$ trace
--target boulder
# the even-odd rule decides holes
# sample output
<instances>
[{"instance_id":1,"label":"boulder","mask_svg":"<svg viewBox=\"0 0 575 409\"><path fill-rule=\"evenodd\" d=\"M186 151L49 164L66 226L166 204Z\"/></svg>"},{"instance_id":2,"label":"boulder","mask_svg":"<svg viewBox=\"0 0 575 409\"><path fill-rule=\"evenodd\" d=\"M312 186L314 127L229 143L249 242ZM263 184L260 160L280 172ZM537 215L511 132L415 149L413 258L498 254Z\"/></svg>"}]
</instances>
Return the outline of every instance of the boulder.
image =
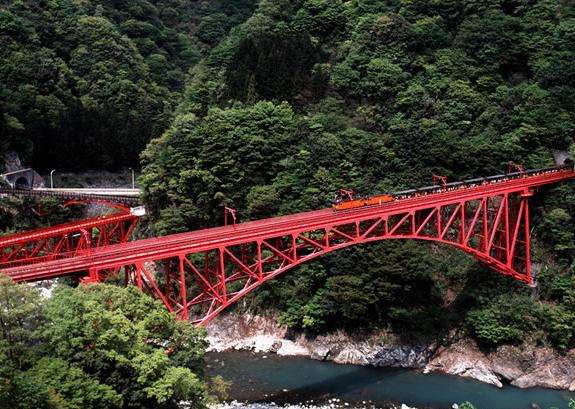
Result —
<instances>
[{"instance_id":1,"label":"boulder","mask_svg":"<svg viewBox=\"0 0 575 409\"><path fill-rule=\"evenodd\" d=\"M283 340L281 343L281 347L275 352L281 356L309 356L309 350L303 346L294 342L290 340Z\"/></svg>"},{"instance_id":2,"label":"boulder","mask_svg":"<svg viewBox=\"0 0 575 409\"><path fill-rule=\"evenodd\" d=\"M278 340L275 340L271 346L270 348L270 352L272 352L277 353L277 352L282 346L282 341Z\"/></svg>"},{"instance_id":3,"label":"boulder","mask_svg":"<svg viewBox=\"0 0 575 409\"><path fill-rule=\"evenodd\" d=\"M331 350L328 346L324 345L314 345L310 350L310 358L317 360L324 361L327 359L331 351Z\"/></svg>"},{"instance_id":4,"label":"boulder","mask_svg":"<svg viewBox=\"0 0 575 409\"><path fill-rule=\"evenodd\" d=\"M368 365L369 363L368 359L363 351L353 345L345 346L333 360L335 363L343 364L364 365Z\"/></svg>"},{"instance_id":5,"label":"boulder","mask_svg":"<svg viewBox=\"0 0 575 409\"><path fill-rule=\"evenodd\" d=\"M502 387L502 383L492 369L490 360L479 349L473 341L463 341L446 348L440 348L435 355L425 368L425 372L434 371L440 371L449 374L471 378L500 387Z\"/></svg>"}]
</instances>

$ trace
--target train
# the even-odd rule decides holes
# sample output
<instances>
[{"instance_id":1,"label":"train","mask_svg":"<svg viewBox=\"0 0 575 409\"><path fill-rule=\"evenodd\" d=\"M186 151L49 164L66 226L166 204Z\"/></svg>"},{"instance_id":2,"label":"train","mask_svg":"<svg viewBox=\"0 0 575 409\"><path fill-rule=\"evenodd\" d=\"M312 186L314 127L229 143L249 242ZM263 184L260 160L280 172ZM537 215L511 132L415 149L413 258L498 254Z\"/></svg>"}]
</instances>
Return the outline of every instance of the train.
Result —
<instances>
[{"instance_id":1,"label":"train","mask_svg":"<svg viewBox=\"0 0 575 409\"><path fill-rule=\"evenodd\" d=\"M538 169L505 173L486 177L482 177L461 181L429 186L392 193L387 193L364 197L358 197L354 198L349 191L344 191L349 196L347 200L340 194L337 195L332 204L334 211L343 211L362 207L377 206L387 203L399 200L460 189L474 187L486 184L501 182L514 179L565 170L575 170L574 164L571 160L562 165Z\"/></svg>"},{"instance_id":2,"label":"train","mask_svg":"<svg viewBox=\"0 0 575 409\"><path fill-rule=\"evenodd\" d=\"M393 194L382 194L369 197L361 198L346 200L340 200L336 197L332 206L337 211L352 209L354 208L368 206L377 206L389 202L396 200Z\"/></svg>"}]
</instances>

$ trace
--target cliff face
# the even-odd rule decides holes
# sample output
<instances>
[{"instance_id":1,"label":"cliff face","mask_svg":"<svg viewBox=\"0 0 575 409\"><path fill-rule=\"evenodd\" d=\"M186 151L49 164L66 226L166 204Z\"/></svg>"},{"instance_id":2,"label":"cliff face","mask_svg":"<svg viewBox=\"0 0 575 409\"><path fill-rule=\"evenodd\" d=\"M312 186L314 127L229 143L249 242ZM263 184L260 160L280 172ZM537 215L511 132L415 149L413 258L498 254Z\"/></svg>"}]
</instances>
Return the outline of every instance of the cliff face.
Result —
<instances>
[{"instance_id":1,"label":"cliff face","mask_svg":"<svg viewBox=\"0 0 575 409\"><path fill-rule=\"evenodd\" d=\"M328 360L343 364L369 365L390 367L423 368L433 355L434 346L430 345L402 346L383 341L384 333L380 332L351 336L340 331L311 338L301 333L292 333L284 326L279 325L275 319L271 318L245 314L240 316L232 315L225 315L212 322L207 328L211 351L220 351L232 349L243 350L252 350L256 352L272 352L282 355L299 355L321 360Z\"/></svg>"},{"instance_id":2,"label":"cliff face","mask_svg":"<svg viewBox=\"0 0 575 409\"><path fill-rule=\"evenodd\" d=\"M328 360L343 364L367 365L383 367L398 367L419 369L425 372L436 371L471 378L501 387L505 383L524 388L540 386L550 388L575 390L575 351L570 351L563 356L548 348L531 346L503 346L489 353L481 351L472 340L462 340L448 347L438 347L434 344L418 345L400 345L385 332L377 331L371 333L350 335L340 331L311 338L301 333L296 333L281 325L272 317L265 317L246 314L240 315L226 314L214 320L207 328L210 351L239 350L251 350L255 352L276 353L280 355L298 355L320 360Z\"/></svg>"}]
</instances>

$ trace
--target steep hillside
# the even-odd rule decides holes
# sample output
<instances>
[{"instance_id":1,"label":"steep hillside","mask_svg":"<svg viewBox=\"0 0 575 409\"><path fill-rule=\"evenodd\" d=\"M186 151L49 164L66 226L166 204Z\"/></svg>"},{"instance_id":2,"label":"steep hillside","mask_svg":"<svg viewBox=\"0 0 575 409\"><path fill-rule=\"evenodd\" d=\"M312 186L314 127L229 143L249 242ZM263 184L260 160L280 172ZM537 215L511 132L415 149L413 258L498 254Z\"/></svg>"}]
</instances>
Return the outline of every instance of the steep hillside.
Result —
<instances>
[{"instance_id":1,"label":"steep hillside","mask_svg":"<svg viewBox=\"0 0 575 409\"><path fill-rule=\"evenodd\" d=\"M533 167L553 164L553 150L572 149L575 120L574 87L575 9L569 1L412 1L262 0L256 12L244 23L236 27L194 68L183 100L167 132L150 144L142 156L145 166L142 180L156 233L161 234L222 223L221 204L237 207L243 220L326 206L337 189L344 186L362 194L428 184L432 173L447 175L449 179L500 173L510 160ZM539 294L496 275L456 251L413 243L388 243L344 251L303 267L257 292L252 299L253 307L278 308L289 325L320 332L333 327L388 326L407 337L443 337L463 329L487 346L520 342L527 338L565 348L574 345L575 285L573 278L575 191L570 184L545 191L536 208L537 263L541 263Z\"/></svg>"},{"instance_id":2,"label":"steep hillside","mask_svg":"<svg viewBox=\"0 0 575 409\"><path fill-rule=\"evenodd\" d=\"M79 170L135 166L140 152L151 138L159 136L169 123L173 110L181 100L181 91L189 70L233 27L251 14L256 0L214 1L191 2L175 0L155 1L85 1L59 0L50 2L22 1L7 1L0 4L0 127L1 133L0 152L14 148L37 168Z\"/></svg>"}]
</instances>

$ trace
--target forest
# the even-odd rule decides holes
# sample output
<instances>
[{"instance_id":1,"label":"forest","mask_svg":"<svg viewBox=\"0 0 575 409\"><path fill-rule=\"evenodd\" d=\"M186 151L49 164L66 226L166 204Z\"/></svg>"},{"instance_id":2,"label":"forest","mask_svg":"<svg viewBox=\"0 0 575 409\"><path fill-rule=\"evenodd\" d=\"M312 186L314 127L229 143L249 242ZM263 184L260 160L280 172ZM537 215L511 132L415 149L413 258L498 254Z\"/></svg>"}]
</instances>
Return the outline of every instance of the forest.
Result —
<instances>
[{"instance_id":1,"label":"forest","mask_svg":"<svg viewBox=\"0 0 575 409\"><path fill-rule=\"evenodd\" d=\"M238 209L241 221L326 207L339 187L365 194L428 185L433 173L444 175L450 180L501 173L511 160L531 168L554 164L553 152L573 150L575 107L572 96L574 91L575 7L568 2L544 1L372 1L348 2L311 0L303 1L262 1L253 15L235 28L196 66L168 131L151 142L142 154L143 174L141 181L155 234L165 234L222 224L222 203ZM435 337L445 342L464 333L475 338L486 347L532 340L565 349L575 343L574 220L574 187L567 183L541 192L534 209L538 290L532 290L496 274L457 251L413 242L377 244L343 251L307 265L255 292L248 308L260 311L279 310L282 321L293 327L319 333L341 327L353 330L382 326L410 340Z\"/></svg>"},{"instance_id":2,"label":"forest","mask_svg":"<svg viewBox=\"0 0 575 409\"><path fill-rule=\"evenodd\" d=\"M56 166L72 171L139 166L149 219L141 235L162 235L223 224L222 205L235 207L241 221L327 207L340 187L368 195L430 184L432 174L446 175L449 181L502 173L510 160L530 168L553 165L556 152L575 154L575 4L568 0L250 0L210 1L156 0L118 1L91 0L21 1L0 2L0 153L15 149L25 161L43 170ZM444 344L469 336L487 349L500 345L533 342L564 351L575 347L575 186L571 183L543 189L532 205L534 258L538 285L535 290L495 273L457 250L414 242L387 242L349 249L303 266L255 291L239 309L276 315L291 328L317 334L336 329L355 331L385 327L406 341L435 339ZM26 226L21 212L11 210L23 203L3 203L0 207L0 228L6 232ZM51 220L32 218L36 224L55 222L63 212L55 204Z\"/></svg>"},{"instance_id":3,"label":"forest","mask_svg":"<svg viewBox=\"0 0 575 409\"><path fill-rule=\"evenodd\" d=\"M180 0L150 1L80 1L68 0L46 1L8 1L0 2L0 79L0 132L0 150L15 149L30 163L39 169L57 165L61 169L80 171L88 169L114 169L137 165L139 153L151 138L159 136L169 124L173 112L178 105L191 68L234 26L246 19L254 9L255 0L213 1L191 2Z\"/></svg>"}]
</instances>

